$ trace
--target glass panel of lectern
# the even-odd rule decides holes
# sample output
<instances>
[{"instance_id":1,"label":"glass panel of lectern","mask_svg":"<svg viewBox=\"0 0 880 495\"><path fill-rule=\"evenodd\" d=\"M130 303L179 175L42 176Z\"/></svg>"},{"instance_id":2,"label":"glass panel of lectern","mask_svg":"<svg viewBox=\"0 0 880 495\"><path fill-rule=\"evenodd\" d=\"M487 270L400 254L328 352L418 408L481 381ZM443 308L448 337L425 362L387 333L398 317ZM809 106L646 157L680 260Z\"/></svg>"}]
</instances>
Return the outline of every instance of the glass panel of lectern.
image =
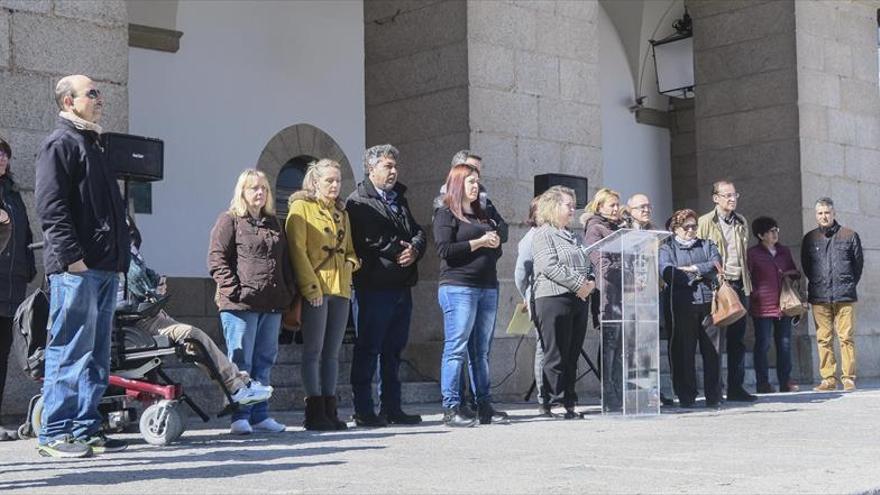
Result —
<instances>
[{"instance_id":1,"label":"glass panel of lectern","mask_svg":"<svg viewBox=\"0 0 880 495\"><path fill-rule=\"evenodd\" d=\"M601 373L602 413L628 416L643 415L660 414L659 317L659 296L658 249L662 241L669 236L670 232L622 229L589 247L590 252L597 251L596 281L600 299Z\"/></svg>"}]
</instances>

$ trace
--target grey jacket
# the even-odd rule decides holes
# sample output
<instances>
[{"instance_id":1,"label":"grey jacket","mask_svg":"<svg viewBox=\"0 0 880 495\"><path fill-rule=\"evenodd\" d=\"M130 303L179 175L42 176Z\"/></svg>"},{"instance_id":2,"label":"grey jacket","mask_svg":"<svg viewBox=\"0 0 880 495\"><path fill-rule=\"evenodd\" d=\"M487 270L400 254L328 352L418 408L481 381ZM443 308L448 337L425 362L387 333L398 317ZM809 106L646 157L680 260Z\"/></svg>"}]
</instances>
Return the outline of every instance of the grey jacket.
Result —
<instances>
[{"instance_id":1,"label":"grey jacket","mask_svg":"<svg viewBox=\"0 0 880 495\"><path fill-rule=\"evenodd\" d=\"M518 243L518 253L515 266L515 271L514 280L517 288L521 296L524 300L531 300L532 287L534 282L534 261L532 253L532 247L534 232L538 229L532 226Z\"/></svg>"},{"instance_id":2,"label":"grey jacket","mask_svg":"<svg viewBox=\"0 0 880 495\"><path fill-rule=\"evenodd\" d=\"M545 225L540 227L535 231L532 246L532 252L534 259L534 271L535 275L534 290L535 299L572 293L576 293L585 282L593 279L593 269L586 249L580 237L568 229L560 229L550 225Z\"/></svg>"}]
</instances>

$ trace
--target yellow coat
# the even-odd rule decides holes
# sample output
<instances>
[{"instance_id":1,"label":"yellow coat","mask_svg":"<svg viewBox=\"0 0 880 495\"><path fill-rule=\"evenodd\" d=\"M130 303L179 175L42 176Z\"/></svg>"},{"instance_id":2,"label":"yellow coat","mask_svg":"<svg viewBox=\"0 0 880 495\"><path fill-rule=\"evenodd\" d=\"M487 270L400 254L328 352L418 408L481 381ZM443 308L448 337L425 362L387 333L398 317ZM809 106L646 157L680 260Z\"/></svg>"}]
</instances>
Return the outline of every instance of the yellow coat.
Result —
<instances>
[{"instance_id":1,"label":"yellow coat","mask_svg":"<svg viewBox=\"0 0 880 495\"><path fill-rule=\"evenodd\" d=\"M354 250L349 219L343 203L339 201L332 205L318 201L302 190L291 195L285 227L289 247L289 251L299 291L306 300L331 295L351 298L352 273L360 267L360 262Z\"/></svg>"}]
</instances>

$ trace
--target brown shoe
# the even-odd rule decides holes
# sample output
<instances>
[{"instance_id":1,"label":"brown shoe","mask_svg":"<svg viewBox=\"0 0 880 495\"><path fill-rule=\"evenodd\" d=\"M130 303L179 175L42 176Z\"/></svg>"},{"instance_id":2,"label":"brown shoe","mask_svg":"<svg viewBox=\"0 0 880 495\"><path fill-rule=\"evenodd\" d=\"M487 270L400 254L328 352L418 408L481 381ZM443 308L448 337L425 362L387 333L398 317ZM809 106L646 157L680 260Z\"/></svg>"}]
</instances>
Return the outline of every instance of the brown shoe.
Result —
<instances>
[{"instance_id":1,"label":"brown shoe","mask_svg":"<svg viewBox=\"0 0 880 495\"><path fill-rule=\"evenodd\" d=\"M799 391L799 386L795 383L793 381L789 381L787 384L780 386L780 392L795 392Z\"/></svg>"},{"instance_id":2,"label":"brown shoe","mask_svg":"<svg viewBox=\"0 0 880 495\"><path fill-rule=\"evenodd\" d=\"M756 388L756 392L760 394L773 393L775 392L775 388L772 385L768 383L763 383L765 384L758 384Z\"/></svg>"},{"instance_id":3,"label":"brown shoe","mask_svg":"<svg viewBox=\"0 0 880 495\"><path fill-rule=\"evenodd\" d=\"M822 392L837 391L837 384L836 379L830 378L824 380L817 386L813 390L818 392Z\"/></svg>"},{"instance_id":4,"label":"brown shoe","mask_svg":"<svg viewBox=\"0 0 880 495\"><path fill-rule=\"evenodd\" d=\"M844 378L843 380L842 378L843 390L846 391L851 391L856 390L856 386L854 380L846 378Z\"/></svg>"}]
</instances>

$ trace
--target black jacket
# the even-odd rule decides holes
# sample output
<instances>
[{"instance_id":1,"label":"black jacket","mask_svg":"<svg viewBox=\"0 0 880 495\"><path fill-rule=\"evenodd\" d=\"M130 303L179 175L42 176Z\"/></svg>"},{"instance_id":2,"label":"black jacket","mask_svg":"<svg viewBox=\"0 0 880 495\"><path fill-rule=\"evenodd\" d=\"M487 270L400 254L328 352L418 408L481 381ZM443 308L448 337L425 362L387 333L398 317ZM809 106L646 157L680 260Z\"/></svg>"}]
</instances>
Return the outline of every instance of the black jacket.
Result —
<instances>
[{"instance_id":1,"label":"black jacket","mask_svg":"<svg viewBox=\"0 0 880 495\"><path fill-rule=\"evenodd\" d=\"M78 129L68 120L59 117L56 128L42 144L36 160L36 208L44 238L44 263L47 274L64 272L70 264L82 259L90 269L120 272L126 271L129 263L129 235L124 216L124 205L113 171L107 162L96 133Z\"/></svg>"},{"instance_id":2,"label":"black jacket","mask_svg":"<svg viewBox=\"0 0 880 495\"><path fill-rule=\"evenodd\" d=\"M803 239L801 250L801 262L804 273L808 279L808 299L810 303L857 302L857 285L861 277L863 268L863 254L859 236L854 230L843 227L836 222L827 229L817 228L807 233Z\"/></svg>"},{"instance_id":3,"label":"black jacket","mask_svg":"<svg viewBox=\"0 0 880 495\"><path fill-rule=\"evenodd\" d=\"M706 239L696 239L695 243L689 247L683 246L673 238L662 243L658 251L658 262L660 274L664 281L668 284L674 307L679 307L683 304L707 304L712 302L712 285L717 276L717 269L715 263L721 264L722 260L719 252L713 241ZM694 265L700 270L698 274L687 273L676 268L689 265Z\"/></svg>"},{"instance_id":4,"label":"black jacket","mask_svg":"<svg viewBox=\"0 0 880 495\"><path fill-rule=\"evenodd\" d=\"M351 225L353 243L357 254L361 258L362 266L353 276L354 289L393 289L414 286L418 280L417 262L424 256L426 245L426 235L422 228L414 218L404 195L407 187L398 182L393 189L397 196L398 213L394 213L380 196L375 187L369 179L365 179L347 199L346 205ZM396 258L404 249L400 241L411 243L418 252L418 261L404 268L397 264Z\"/></svg>"},{"instance_id":5,"label":"black jacket","mask_svg":"<svg viewBox=\"0 0 880 495\"><path fill-rule=\"evenodd\" d=\"M18 306L25 298L27 285L34 277L36 273L35 261L33 251L26 247L33 242L26 208L19 193L12 182L6 175L0 178L0 208L6 211L10 219L10 234L8 242L5 247L0 247L0 316L12 317Z\"/></svg>"}]
</instances>

